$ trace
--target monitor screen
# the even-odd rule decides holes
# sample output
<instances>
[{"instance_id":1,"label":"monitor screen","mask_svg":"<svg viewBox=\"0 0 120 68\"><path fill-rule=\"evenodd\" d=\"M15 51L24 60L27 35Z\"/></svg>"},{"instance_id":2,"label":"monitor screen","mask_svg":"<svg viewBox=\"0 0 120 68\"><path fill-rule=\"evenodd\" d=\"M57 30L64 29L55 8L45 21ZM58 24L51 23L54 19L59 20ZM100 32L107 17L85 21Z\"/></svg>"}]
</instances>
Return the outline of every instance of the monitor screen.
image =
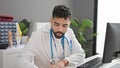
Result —
<instances>
[{"instance_id":1,"label":"monitor screen","mask_svg":"<svg viewBox=\"0 0 120 68\"><path fill-rule=\"evenodd\" d=\"M120 52L120 23L107 23L107 26L105 40L104 49L103 58L102 62L104 63L108 63L112 61L111 60L114 58L112 57L118 57L113 55L116 54Z\"/></svg>"}]
</instances>

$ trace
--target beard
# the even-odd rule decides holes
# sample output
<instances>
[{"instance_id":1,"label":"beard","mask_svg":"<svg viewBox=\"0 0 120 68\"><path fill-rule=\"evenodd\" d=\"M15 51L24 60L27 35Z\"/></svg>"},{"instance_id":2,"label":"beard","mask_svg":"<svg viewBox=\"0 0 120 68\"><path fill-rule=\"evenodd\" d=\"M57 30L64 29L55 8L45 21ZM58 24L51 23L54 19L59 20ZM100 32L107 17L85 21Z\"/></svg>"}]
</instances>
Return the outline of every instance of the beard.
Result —
<instances>
[{"instance_id":1,"label":"beard","mask_svg":"<svg viewBox=\"0 0 120 68\"><path fill-rule=\"evenodd\" d=\"M61 32L60 31L56 32L53 31L54 35L57 39L59 39L64 36L65 33Z\"/></svg>"}]
</instances>

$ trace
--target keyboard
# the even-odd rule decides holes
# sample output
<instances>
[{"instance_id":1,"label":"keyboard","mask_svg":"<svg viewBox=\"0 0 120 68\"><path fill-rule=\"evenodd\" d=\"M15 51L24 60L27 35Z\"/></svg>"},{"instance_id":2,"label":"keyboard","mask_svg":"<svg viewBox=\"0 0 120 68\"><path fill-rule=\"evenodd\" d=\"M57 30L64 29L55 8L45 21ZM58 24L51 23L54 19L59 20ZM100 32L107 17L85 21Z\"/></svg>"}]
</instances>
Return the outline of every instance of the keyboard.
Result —
<instances>
[{"instance_id":1,"label":"keyboard","mask_svg":"<svg viewBox=\"0 0 120 68\"><path fill-rule=\"evenodd\" d=\"M98 68L103 65L102 60L100 57L97 57L87 62L86 63L79 66L76 68Z\"/></svg>"}]
</instances>

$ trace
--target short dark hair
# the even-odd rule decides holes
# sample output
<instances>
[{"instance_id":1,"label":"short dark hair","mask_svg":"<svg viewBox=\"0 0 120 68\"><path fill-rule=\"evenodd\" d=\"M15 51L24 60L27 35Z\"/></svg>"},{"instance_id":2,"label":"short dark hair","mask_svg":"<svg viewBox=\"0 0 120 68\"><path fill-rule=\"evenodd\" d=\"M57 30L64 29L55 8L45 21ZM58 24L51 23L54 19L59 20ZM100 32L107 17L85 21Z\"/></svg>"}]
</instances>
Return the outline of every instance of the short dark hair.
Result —
<instances>
[{"instance_id":1,"label":"short dark hair","mask_svg":"<svg viewBox=\"0 0 120 68\"><path fill-rule=\"evenodd\" d=\"M58 5L56 6L55 6L52 13L52 17L55 18L55 17L67 19L68 17L70 20L71 16L70 8L68 8L64 5Z\"/></svg>"}]
</instances>

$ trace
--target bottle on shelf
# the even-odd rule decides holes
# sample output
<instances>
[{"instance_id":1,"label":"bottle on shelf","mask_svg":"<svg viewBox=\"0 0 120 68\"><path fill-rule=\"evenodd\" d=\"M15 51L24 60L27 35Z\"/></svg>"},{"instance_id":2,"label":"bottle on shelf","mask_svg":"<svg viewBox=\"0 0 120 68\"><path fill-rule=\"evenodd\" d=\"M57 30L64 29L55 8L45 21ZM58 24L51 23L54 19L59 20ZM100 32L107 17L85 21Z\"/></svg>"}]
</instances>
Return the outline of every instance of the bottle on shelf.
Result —
<instances>
[{"instance_id":1,"label":"bottle on shelf","mask_svg":"<svg viewBox=\"0 0 120 68\"><path fill-rule=\"evenodd\" d=\"M19 25L20 24L16 23L16 38L17 46L19 46L21 41L21 35Z\"/></svg>"},{"instance_id":2,"label":"bottle on shelf","mask_svg":"<svg viewBox=\"0 0 120 68\"><path fill-rule=\"evenodd\" d=\"M9 47L13 47L13 36L11 30L9 30L8 33L8 39Z\"/></svg>"}]
</instances>

